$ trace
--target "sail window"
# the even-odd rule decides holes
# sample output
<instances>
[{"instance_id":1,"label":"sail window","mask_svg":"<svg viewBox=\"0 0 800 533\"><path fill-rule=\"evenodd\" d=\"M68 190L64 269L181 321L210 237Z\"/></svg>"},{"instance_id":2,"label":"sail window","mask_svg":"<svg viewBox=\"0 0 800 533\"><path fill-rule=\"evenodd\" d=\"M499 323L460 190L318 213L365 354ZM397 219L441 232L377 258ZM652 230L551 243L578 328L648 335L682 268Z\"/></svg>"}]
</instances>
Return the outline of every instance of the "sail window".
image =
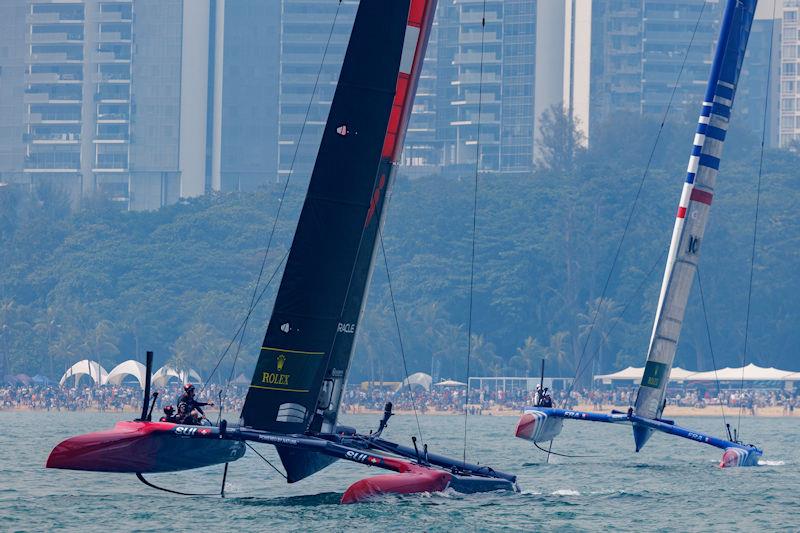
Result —
<instances>
[{"instance_id":1,"label":"sail window","mask_svg":"<svg viewBox=\"0 0 800 533\"><path fill-rule=\"evenodd\" d=\"M285 403L280 405L276 418L276 421L280 422L295 423L305 423L307 412L306 408L302 405L294 403Z\"/></svg>"},{"instance_id":2,"label":"sail window","mask_svg":"<svg viewBox=\"0 0 800 533\"><path fill-rule=\"evenodd\" d=\"M406 29L399 71L406 74L410 74L413 64L417 44L420 32L420 28L408 25Z\"/></svg>"}]
</instances>

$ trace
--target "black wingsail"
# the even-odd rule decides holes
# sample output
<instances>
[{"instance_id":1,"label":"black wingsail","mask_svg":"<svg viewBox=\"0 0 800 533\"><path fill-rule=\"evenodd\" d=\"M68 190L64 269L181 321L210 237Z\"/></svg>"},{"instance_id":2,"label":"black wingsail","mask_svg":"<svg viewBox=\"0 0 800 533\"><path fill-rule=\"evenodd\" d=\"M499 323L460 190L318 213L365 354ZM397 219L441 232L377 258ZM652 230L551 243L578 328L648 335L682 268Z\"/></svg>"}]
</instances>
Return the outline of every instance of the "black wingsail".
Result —
<instances>
[{"instance_id":1,"label":"black wingsail","mask_svg":"<svg viewBox=\"0 0 800 533\"><path fill-rule=\"evenodd\" d=\"M361 0L308 190L256 368L242 412L244 426L285 434L335 432L337 414L368 284L386 193L393 177L394 163L399 153L431 23L435 0ZM326 466L327 458L292 457L290 450L278 448L291 482Z\"/></svg>"}]
</instances>

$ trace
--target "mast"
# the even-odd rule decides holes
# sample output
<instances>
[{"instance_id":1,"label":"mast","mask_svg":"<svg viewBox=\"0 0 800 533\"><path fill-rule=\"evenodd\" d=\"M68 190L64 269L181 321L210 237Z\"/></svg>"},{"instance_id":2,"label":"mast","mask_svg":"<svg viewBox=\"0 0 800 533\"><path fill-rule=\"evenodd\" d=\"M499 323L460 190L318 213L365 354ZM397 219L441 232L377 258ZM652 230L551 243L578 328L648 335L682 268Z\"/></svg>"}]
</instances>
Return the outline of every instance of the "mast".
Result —
<instances>
[{"instance_id":1,"label":"mast","mask_svg":"<svg viewBox=\"0 0 800 533\"><path fill-rule=\"evenodd\" d=\"M663 411L666 387L674 360L689 294L697 268L704 234L709 215L724 142L731 115L731 109L753 19L757 0L727 0L704 100L702 106L676 217L643 377L638 392L634 409L635 414L644 418L659 419ZM634 436L637 452L643 447L653 430L648 427L634 424Z\"/></svg>"},{"instance_id":2,"label":"mast","mask_svg":"<svg viewBox=\"0 0 800 533\"><path fill-rule=\"evenodd\" d=\"M432 22L436 0L361 0L307 193L260 354L242 412L243 426L282 434L333 433L367 291L379 229L383 220L385 199L395 173ZM330 458L298 457L287 448L278 448L290 481L295 481L329 464Z\"/></svg>"}]
</instances>

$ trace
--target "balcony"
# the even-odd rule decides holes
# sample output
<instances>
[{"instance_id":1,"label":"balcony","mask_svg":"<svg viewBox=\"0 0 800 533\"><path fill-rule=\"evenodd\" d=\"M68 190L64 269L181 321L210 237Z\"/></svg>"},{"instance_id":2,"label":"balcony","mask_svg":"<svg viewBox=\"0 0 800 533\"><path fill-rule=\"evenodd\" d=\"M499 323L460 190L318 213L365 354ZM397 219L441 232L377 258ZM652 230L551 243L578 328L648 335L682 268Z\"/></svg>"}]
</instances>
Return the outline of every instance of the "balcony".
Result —
<instances>
[{"instance_id":1,"label":"balcony","mask_svg":"<svg viewBox=\"0 0 800 533\"><path fill-rule=\"evenodd\" d=\"M26 74L26 83L31 84L51 83L66 84L73 84L82 83L82 80L79 74L71 73L60 73L48 72L46 73L30 73Z\"/></svg>"},{"instance_id":2,"label":"balcony","mask_svg":"<svg viewBox=\"0 0 800 533\"><path fill-rule=\"evenodd\" d=\"M496 43L500 41L497 33L493 32L488 32L484 33L479 31L473 32L465 32L460 34L458 41L461 44L479 44L482 42L486 44Z\"/></svg>"},{"instance_id":3,"label":"balcony","mask_svg":"<svg viewBox=\"0 0 800 533\"><path fill-rule=\"evenodd\" d=\"M30 24L42 24L65 23L82 23L84 19L83 15L77 12L58 13L52 12L48 12L46 13L30 13L26 15L26 22Z\"/></svg>"},{"instance_id":4,"label":"balcony","mask_svg":"<svg viewBox=\"0 0 800 533\"><path fill-rule=\"evenodd\" d=\"M82 33L64 32L49 32L45 33L30 33L26 34L26 43L33 44L39 44L43 43L47 44L58 43L74 43L81 42L85 39Z\"/></svg>"},{"instance_id":5,"label":"balcony","mask_svg":"<svg viewBox=\"0 0 800 533\"><path fill-rule=\"evenodd\" d=\"M93 81L99 83L109 83L126 84L131 82L130 73L93 73Z\"/></svg>"},{"instance_id":6,"label":"balcony","mask_svg":"<svg viewBox=\"0 0 800 533\"><path fill-rule=\"evenodd\" d=\"M39 124L78 124L81 122L81 118L80 114L74 113L69 113L50 112L46 113L29 113L27 116L27 123L32 125Z\"/></svg>"},{"instance_id":7,"label":"balcony","mask_svg":"<svg viewBox=\"0 0 800 533\"><path fill-rule=\"evenodd\" d=\"M96 144L122 144L128 142L130 137L128 133L124 132L125 133L98 133L92 141Z\"/></svg>"},{"instance_id":8,"label":"balcony","mask_svg":"<svg viewBox=\"0 0 800 533\"><path fill-rule=\"evenodd\" d=\"M460 14L459 21L461 23L476 23L481 24L483 17L482 13L478 12L466 12ZM486 24L497 22L500 20L496 13L492 12L486 12Z\"/></svg>"},{"instance_id":9,"label":"balcony","mask_svg":"<svg viewBox=\"0 0 800 533\"><path fill-rule=\"evenodd\" d=\"M114 11L112 12L104 12L98 13L93 17L95 21L100 22L109 22L113 23L126 22L132 22L132 17L127 14L123 15L123 13L119 11Z\"/></svg>"},{"instance_id":10,"label":"balcony","mask_svg":"<svg viewBox=\"0 0 800 533\"><path fill-rule=\"evenodd\" d=\"M130 53L124 54L119 54L116 52L98 51L93 54L94 62L101 63L130 63L131 59L130 57Z\"/></svg>"},{"instance_id":11,"label":"balcony","mask_svg":"<svg viewBox=\"0 0 800 533\"><path fill-rule=\"evenodd\" d=\"M98 42L131 42L131 36L129 33L123 34L120 32L102 32L98 34L97 39Z\"/></svg>"},{"instance_id":12,"label":"balcony","mask_svg":"<svg viewBox=\"0 0 800 533\"><path fill-rule=\"evenodd\" d=\"M482 79L480 74L463 74L459 76L457 80L451 81L451 85L457 86L458 85L470 85L491 84L501 83L502 79L495 74L490 74L484 73Z\"/></svg>"},{"instance_id":13,"label":"balcony","mask_svg":"<svg viewBox=\"0 0 800 533\"><path fill-rule=\"evenodd\" d=\"M461 53L455 54L453 62L455 64L481 64L481 54L473 52L474 53ZM483 63L499 63L500 61L496 54L492 53L483 53Z\"/></svg>"},{"instance_id":14,"label":"balcony","mask_svg":"<svg viewBox=\"0 0 800 533\"><path fill-rule=\"evenodd\" d=\"M98 113L97 118L97 124L124 124L129 122L129 115L121 113L104 113L102 114Z\"/></svg>"},{"instance_id":15,"label":"balcony","mask_svg":"<svg viewBox=\"0 0 800 533\"><path fill-rule=\"evenodd\" d=\"M80 133L53 133L49 134L31 134L31 140L33 144L80 144Z\"/></svg>"},{"instance_id":16,"label":"balcony","mask_svg":"<svg viewBox=\"0 0 800 533\"><path fill-rule=\"evenodd\" d=\"M65 52L59 52L55 53L52 52L48 53L40 53L30 54L27 63L80 63L83 61L82 56L72 55Z\"/></svg>"}]
</instances>

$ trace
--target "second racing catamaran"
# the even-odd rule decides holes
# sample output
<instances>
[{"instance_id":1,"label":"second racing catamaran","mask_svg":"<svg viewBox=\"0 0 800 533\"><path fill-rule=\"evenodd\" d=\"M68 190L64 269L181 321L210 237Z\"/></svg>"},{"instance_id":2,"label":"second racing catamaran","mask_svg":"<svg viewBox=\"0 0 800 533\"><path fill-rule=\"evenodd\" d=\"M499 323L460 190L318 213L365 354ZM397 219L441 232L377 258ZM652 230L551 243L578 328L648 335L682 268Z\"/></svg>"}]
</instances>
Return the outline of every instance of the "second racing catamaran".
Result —
<instances>
[{"instance_id":1,"label":"second racing catamaran","mask_svg":"<svg viewBox=\"0 0 800 533\"><path fill-rule=\"evenodd\" d=\"M536 442L548 442L560 433L564 419L571 419L632 425L636 452L643 448L654 431L660 432L711 445L724 450L720 467L756 466L763 451L755 446L739 442L737 436L728 435L728 440L681 427L662 417L665 405L665 393L675 355L689 294L697 269L702 241L711 205L724 142L731 115L731 110L756 6L757 0L727 0L710 74L677 212L644 372L634 405L626 413L616 412L608 414L539 407L526 409L516 428L516 436Z\"/></svg>"}]
</instances>

